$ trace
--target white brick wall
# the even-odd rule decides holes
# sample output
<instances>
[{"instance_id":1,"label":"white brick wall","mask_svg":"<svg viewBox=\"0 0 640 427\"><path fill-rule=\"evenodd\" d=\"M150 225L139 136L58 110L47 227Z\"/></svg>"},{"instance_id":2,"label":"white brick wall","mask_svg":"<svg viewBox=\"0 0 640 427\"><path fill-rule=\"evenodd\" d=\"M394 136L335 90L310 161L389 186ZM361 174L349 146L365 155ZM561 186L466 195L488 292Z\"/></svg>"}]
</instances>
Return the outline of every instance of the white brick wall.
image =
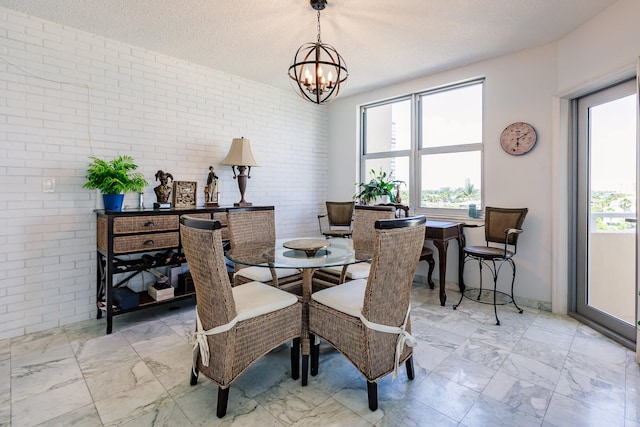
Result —
<instances>
[{"instance_id":1,"label":"white brick wall","mask_svg":"<svg viewBox=\"0 0 640 427\"><path fill-rule=\"evenodd\" d=\"M327 196L327 109L302 101L295 94L141 49L0 8L0 230L0 339L95 317L95 207L102 207L96 192L82 189L89 156L110 158L123 154L132 155L149 182L143 198L148 207L155 201L154 176L158 168L172 173L176 180L198 181L198 205L203 204L203 187L211 164L220 178L221 204L228 205L239 200L239 190L229 167L220 165L234 137L250 138L260 167L252 169L245 198L257 205L275 205L278 238L317 234L316 216ZM43 177L56 178L56 192L42 193ZM124 205L137 206L137 194L127 194Z\"/></svg>"}]
</instances>

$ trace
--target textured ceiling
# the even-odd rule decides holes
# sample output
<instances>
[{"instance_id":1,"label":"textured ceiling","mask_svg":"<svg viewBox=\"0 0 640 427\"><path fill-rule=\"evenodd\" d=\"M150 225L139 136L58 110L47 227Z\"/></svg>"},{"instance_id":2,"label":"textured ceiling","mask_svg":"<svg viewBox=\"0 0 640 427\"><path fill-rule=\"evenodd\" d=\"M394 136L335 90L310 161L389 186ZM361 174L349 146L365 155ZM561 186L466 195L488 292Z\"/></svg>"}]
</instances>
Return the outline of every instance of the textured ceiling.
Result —
<instances>
[{"instance_id":1,"label":"textured ceiling","mask_svg":"<svg viewBox=\"0 0 640 427\"><path fill-rule=\"evenodd\" d=\"M335 47L348 64L349 76L342 89L343 96L463 65L554 41L571 31L617 0L328 0L328 7L321 13L322 41ZM305 0L0 0L0 5L68 26L278 87L290 88L287 71L297 47L306 42L314 42L316 38L316 13Z\"/></svg>"}]
</instances>

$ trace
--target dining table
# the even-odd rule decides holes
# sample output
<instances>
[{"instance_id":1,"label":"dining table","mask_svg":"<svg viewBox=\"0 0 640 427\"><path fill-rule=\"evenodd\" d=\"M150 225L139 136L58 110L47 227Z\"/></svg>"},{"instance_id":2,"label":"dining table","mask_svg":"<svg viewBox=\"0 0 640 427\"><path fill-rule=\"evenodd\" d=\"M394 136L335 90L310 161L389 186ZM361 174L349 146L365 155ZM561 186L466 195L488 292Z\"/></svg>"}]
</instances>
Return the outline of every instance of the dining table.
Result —
<instances>
[{"instance_id":1,"label":"dining table","mask_svg":"<svg viewBox=\"0 0 640 427\"><path fill-rule=\"evenodd\" d=\"M346 238L289 238L287 239L278 239L273 243L253 243L232 247L226 254L227 258L234 263L250 266L262 266L274 268L292 268L299 269L302 274L302 282L301 291L298 296L303 306L301 339L302 369L302 386L307 385L308 377L309 359L311 348L309 329L309 317L308 304L311 298L313 273L318 269L335 266L341 266L370 261L370 258L360 259L356 258L352 239ZM311 372L313 376L317 371L312 367Z\"/></svg>"}]
</instances>

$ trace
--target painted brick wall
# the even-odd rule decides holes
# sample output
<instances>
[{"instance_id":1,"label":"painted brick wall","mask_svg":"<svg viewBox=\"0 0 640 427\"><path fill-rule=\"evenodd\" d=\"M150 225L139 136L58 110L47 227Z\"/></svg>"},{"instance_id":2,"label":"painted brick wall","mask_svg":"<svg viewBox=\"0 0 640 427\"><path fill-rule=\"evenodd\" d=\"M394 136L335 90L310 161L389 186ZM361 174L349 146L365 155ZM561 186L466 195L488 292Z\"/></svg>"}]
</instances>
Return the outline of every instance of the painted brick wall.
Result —
<instances>
[{"instance_id":1,"label":"painted brick wall","mask_svg":"<svg viewBox=\"0 0 640 427\"><path fill-rule=\"evenodd\" d=\"M143 195L147 207L155 201L154 176L158 168L171 173L178 180L198 182L198 205L202 205L209 164L214 166L220 179L221 204L228 205L239 200L239 190L229 167L220 165L234 137L250 138L260 167L252 169L245 198L256 205L275 205L278 237L307 236L318 234L316 214L322 209L328 186L326 108L303 102L295 94L114 41L0 8L0 231L0 339L58 326L95 317L95 208L103 206L96 192L82 189L89 156L111 158L125 153L133 156L150 184ZM55 193L43 193L43 178L56 178ZM137 194L127 194L124 205L138 206Z\"/></svg>"}]
</instances>

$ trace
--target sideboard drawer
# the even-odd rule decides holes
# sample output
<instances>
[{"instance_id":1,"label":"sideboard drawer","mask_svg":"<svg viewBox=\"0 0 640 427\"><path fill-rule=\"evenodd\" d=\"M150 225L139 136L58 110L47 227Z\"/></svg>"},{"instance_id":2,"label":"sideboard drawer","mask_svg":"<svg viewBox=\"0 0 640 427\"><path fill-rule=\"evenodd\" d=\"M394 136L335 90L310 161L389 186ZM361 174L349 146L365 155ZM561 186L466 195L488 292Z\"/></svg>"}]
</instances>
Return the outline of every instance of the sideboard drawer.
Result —
<instances>
[{"instance_id":1,"label":"sideboard drawer","mask_svg":"<svg viewBox=\"0 0 640 427\"><path fill-rule=\"evenodd\" d=\"M153 216L118 217L113 219L113 234L121 234L141 232L149 232L175 230L179 229L179 215L157 215Z\"/></svg>"},{"instance_id":2,"label":"sideboard drawer","mask_svg":"<svg viewBox=\"0 0 640 427\"><path fill-rule=\"evenodd\" d=\"M179 246L179 232L169 232L167 233L156 233L143 235L125 236L114 237L113 242L113 254L119 254L143 251L151 251L159 249L175 247Z\"/></svg>"}]
</instances>

